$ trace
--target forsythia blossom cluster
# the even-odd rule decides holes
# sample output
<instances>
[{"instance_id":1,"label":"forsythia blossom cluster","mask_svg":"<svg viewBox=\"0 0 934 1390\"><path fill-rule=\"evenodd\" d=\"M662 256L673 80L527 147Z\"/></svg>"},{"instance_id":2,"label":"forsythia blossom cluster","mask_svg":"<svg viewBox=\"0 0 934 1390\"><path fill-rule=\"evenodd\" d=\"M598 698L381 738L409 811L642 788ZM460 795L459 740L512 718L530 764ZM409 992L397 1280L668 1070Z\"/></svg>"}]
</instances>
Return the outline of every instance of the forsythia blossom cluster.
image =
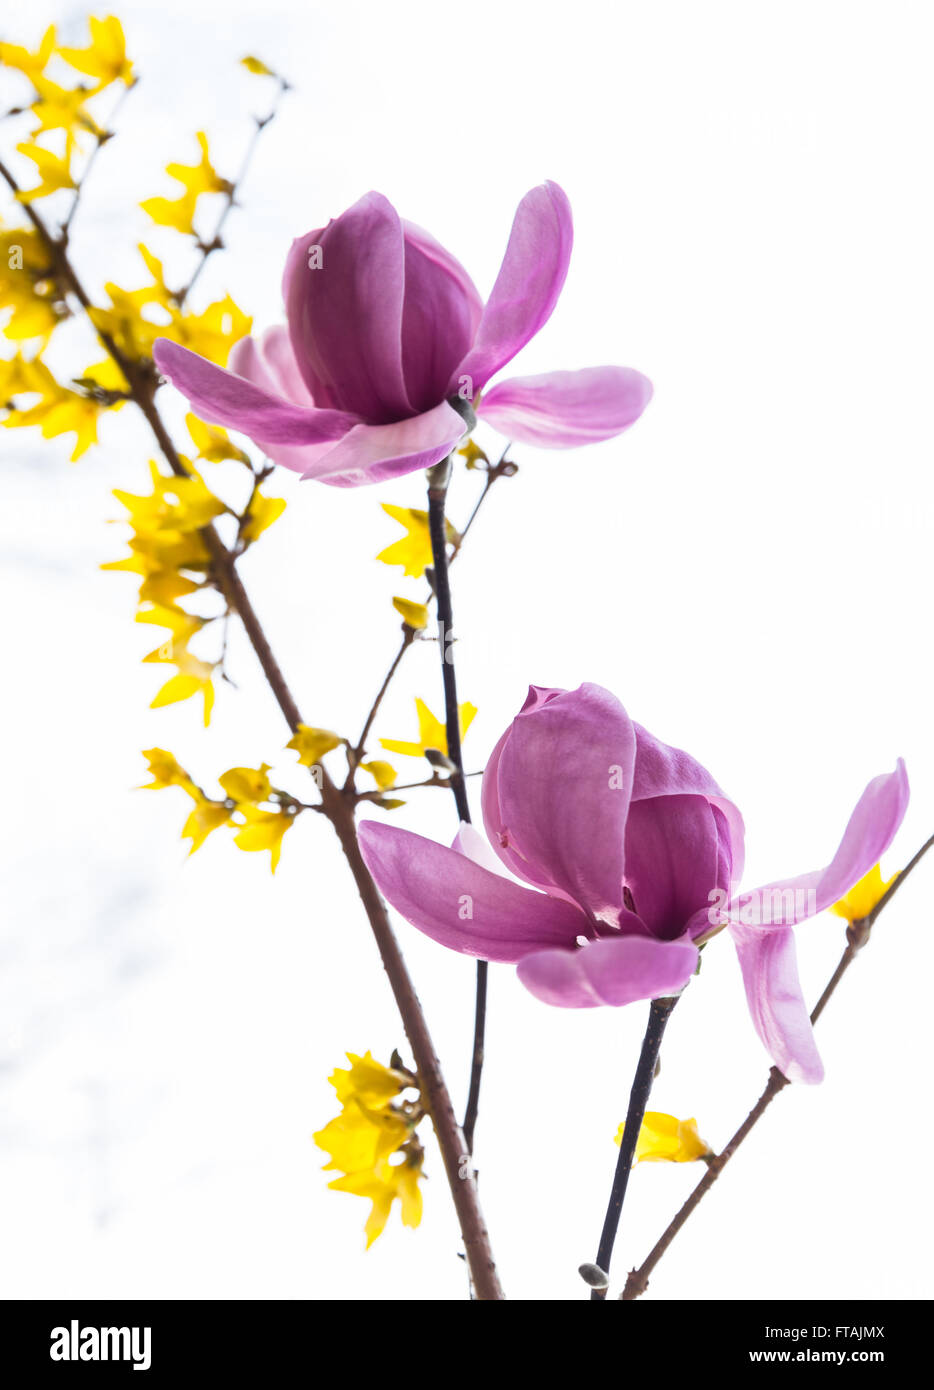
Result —
<instances>
[{"instance_id":1,"label":"forsythia blossom cluster","mask_svg":"<svg viewBox=\"0 0 934 1390\"><path fill-rule=\"evenodd\" d=\"M161 262L145 244L138 247L151 281L137 290L106 283L103 302L84 307L108 355L66 381L59 380L43 357L57 327L70 317L69 298L76 290L69 277L64 238L55 239L24 221L22 225L0 225L0 332L16 346L13 356L0 361L0 399L6 427L39 427L46 439L74 433L73 461L97 441L98 422L104 413L119 408L134 389L122 367L153 383L157 380L151 362L153 342L160 336L188 348L223 367L234 344L250 332L251 322L228 294L195 313L187 304L187 291L168 287ZM16 196L28 208L48 198L52 215L68 226L80 199L83 180L99 148L112 138L101 113L100 100L115 87L126 93L137 80L127 54L121 21L112 16L89 21L89 44L83 48L59 46L54 26L49 26L35 52L10 43L0 43L0 65L19 75L25 94L11 114L28 123L16 151L32 169L36 182ZM205 135L198 133L202 160L194 167L170 164L167 171L183 184L185 215L166 216L162 199L146 200L143 205L155 222L193 236L192 218L199 198L206 193L232 194L232 185L213 171ZM210 247L197 237L196 246L203 254Z\"/></svg>"},{"instance_id":2,"label":"forsythia blossom cluster","mask_svg":"<svg viewBox=\"0 0 934 1390\"><path fill-rule=\"evenodd\" d=\"M414 1130L425 1114L419 1100L402 1099L403 1092L418 1085L416 1076L403 1068L395 1053L389 1068L376 1061L368 1050L362 1057L348 1052L349 1069L336 1069L329 1080L342 1106L341 1113L313 1136L316 1144L330 1156L324 1170L337 1170L344 1174L329 1183L330 1188L368 1198L372 1204L365 1228L368 1249L384 1230L394 1202L399 1200L403 1225L418 1227L422 1213L422 1196L419 1186L425 1152Z\"/></svg>"},{"instance_id":3,"label":"forsythia blossom cluster","mask_svg":"<svg viewBox=\"0 0 934 1390\"><path fill-rule=\"evenodd\" d=\"M189 470L185 477L162 473L155 463L151 463L151 493L135 494L119 489L113 493L126 509L132 532L129 542L131 555L102 567L132 573L140 578L138 621L165 628L168 637L143 660L174 665L177 671L161 688L152 702L154 708L199 695L203 698L205 726L209 723L214 697L213 677L223 660L207 661L192 653L188 644L203 628L226 616L226 611L207 617L190 612L179 601L216 585L203 529L225 514L235 520L237 531L236 554L242 553L283 512L285 501L262 494L256 475L244 511L236 512L215 495L189 461L180 455L181 464ZM238 455L222 430L208 427L189 415L189 430L201 457L230 458Z\"/></svg>"}]
</instances>

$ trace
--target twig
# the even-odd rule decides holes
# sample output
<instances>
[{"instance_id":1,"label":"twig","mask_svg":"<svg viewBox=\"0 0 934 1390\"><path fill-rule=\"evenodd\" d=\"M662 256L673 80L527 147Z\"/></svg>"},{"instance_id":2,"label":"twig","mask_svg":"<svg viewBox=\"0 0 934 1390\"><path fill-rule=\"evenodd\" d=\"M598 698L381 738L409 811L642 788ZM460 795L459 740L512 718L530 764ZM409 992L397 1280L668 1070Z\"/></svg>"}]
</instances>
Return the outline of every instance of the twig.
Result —
<instances>
[{"instance_id":1,"label":"twig","mask_svg":"<svg viewBox=\"0 0 934 1390\"><path fill-rule=\"evenodd\" d=\"M451 457L429 470L428 508L446 719L447 755L453 766L449 780L460 820L469 824L471 819L464 777L461 745L460 720L453 649L453 612L448 566L445 508L451 465ZM487 961L477 961L475 1013L470 1079L463 1128L468 1153L472 1153L484 1059L488 974ZM488 479L485 493L491 486Z\"/></svg>"},{"instance_id":2,"label":"twig","mask_svg":"<svg viewBox=\"0 0 934 1390\"><path fill-rule=\"evenodd\" d=\"M365 745L377 713L388 689L406 653L419 634L404 624L402 641L385 676L366 718L365 724L356 742L348 752L349 771L343 787L348 790L352 787L354 773L365 751ZM500 477L511 476L516 470L515 465L506 463L507 446L498 463L487 471L483 488L466 524L453 543L448 568L453 564L459 553L466 537L476 520L483 504L492 486ZM435 596L435 589L433 584L426 598L426 606Z\"/></svg>"},{"instance_id":3,"label":"twig","mask_svg":"<svg viewBox=\"0 0 934 1390\"><path fill-rule=\"evenodd\" d=\"M125 84L111 110L107 120L107 127L99 137L95 136L95 144L89 155L80 179L74 191L74 195L69 209L61 228L61 234L66 241L83 192L102 147L113 138L114 132L110 129L129 95L138 84L139 78L135 76L129 84Z\"/></svg>"},{"instance_id":4,"label":"twig","mask_svg":"<svg viewBox=\"0 0 934 1390\"><path fill-rule=\"evenodd\" d=\"M402 641L366 717L365 723L355 744L348 752L348 772L343 789L347 791L353 789L354 775L364 753L367 739L383 699L402 660L417 635L415 630L404 623Z\"/></svg>"},{"instance_id":5,"label":"twig","mask_svg":"<svg viewBox=\"0 0 934 1390\"><path fill-rule=\"evenodd\" d=\"M619 1154L595 1264L605 1275L609 1275L611 1259L638 1139L651 1090L665 1028L679 996L656 999L650 1004L649 1016L632 1085ZM603 1301L606 1297L606 1287L591 1289L591 1301Z\"/></svg>"},{"instance_id":6,"label":"twig","mask_svg":"<svg viewBox=\"0 0 934 1390\"><path fill-rule=\"evenodd\" d=\"M264 117L254 117L255 128L249 141L238 173L225 194L225 201L210 242L201 242L202 256L186 286L176 296L176 301L181 308L201 274L211 254L223 247L221 233L236 202L236 195L244 182L263 131L275 117L285 92L291 88L283 78L277 78L278 90L271 108Z\"/></svg>"},{"instance_id":7,"label":"twig","mask_svg":"<svg viewBox=\"0 0 934 1390\"><path fill-rule=\"evenodd\" d=\"M708 1169L640 1266L629 1273L621 1298L625 1301L633 1301L646 1291L650 1276L678 1233L709 1190L740 1145L761 1118L776 1096L790 1084L785 1076L774 1065L770 1071L766 1087L746 1118L721 1152L708 1160ZM847 945L837 966L810 1015L812 1025L816 1024L823 1011L859 952L868 942L872 925L900 886L934 844L933 835L922 846L896 878L866 918L857 920L847 925Z\"/></svg>"}]
</instances>

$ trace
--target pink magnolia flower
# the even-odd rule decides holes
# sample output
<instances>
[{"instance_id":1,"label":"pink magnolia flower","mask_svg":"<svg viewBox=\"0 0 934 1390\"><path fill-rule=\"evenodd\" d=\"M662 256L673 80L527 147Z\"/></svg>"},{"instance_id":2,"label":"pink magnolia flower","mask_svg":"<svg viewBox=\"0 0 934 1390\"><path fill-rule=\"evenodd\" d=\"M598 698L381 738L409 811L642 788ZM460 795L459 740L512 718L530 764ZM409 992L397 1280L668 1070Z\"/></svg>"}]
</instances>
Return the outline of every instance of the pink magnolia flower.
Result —
<instances>
[{"instance_id":1,"label":"pink magnolia flower","mask_svg":"<svg viewBox=\"0 0 934 1390\"><path fill-rule=\"evenodd\" d=\"M461 264L422 229L402 220L384 195L371 191L335 220L293 242L282 282L287 326L272 327L260 338L246 337L233 348L227 371L167 339L156 340L153 358L203 419L245 432L278 464L331 484L356 487L440 463L466 434L472 409L510 439L546 447L570 447L611 438L635 423L652 397L651 383L636 370L611 366L517 378L485 390L488 383L548 321L564 284L572 245L571 210L563 190L551 181L530 191L520 202L499 274L485 304Z\"/></svg>"},{"instance_id":2,"label":"pink magnolia flower","mask_svg":"<svg viewBox=\"0 0 934 1390\"><path fill-rule=\"evenodd\" d=\"M733 898L729 894L742 875L745 836L741 814L704 768L686 753L667 746L631 720L617 698L600 686L584 685L574 692L532 687L522 709L497 744L483 777L482 804L489 846L474 828L463 825L451 849L406 830L372 821L360 824L360 843L368 867L385 897L410 923L452 950L494 961L517 963L520 981L543 1002L563 1007L617 1006L678 993L698 968L698 943L726 925L736 943L754 1026L774 1061L789 1079L816 1083L823 1074L797 975L792 924L833 904L879 860L903 819L909 795L904 765L870 783L854 812L829 868ZM749 907L762 901L777 907L778 916ZM503 876L503 866L528 886Z\"/></svg>"}]
</instances>

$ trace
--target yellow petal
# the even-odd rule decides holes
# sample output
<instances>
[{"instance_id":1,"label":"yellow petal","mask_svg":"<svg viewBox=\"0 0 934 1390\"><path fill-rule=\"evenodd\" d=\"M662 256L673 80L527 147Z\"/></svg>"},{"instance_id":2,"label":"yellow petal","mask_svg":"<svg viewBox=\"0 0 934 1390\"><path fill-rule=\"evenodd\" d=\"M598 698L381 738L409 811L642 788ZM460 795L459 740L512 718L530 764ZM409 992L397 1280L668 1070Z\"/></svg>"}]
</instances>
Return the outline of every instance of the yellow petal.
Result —
<instances>
[{"instance_id":1,"label":"yellow petal","mask_svg":"<svg viewBox=\"0 0 934 1390\"><path fill-rule=\"evenodd\" d=\"M408 626L415 630L423 630L428 624L428 609L426 605L396 596L392 601L394 607Z\"/></svg>"},{"instance_id":2,"label":"yellow petal","mask_svg":"<svg viewBox=\"0 0 934 1390\"><path fill-rule=\"evenodd\" d=\"M338 1100L344 1103L353 1098L372 1110L383 1109L403 1090L412 1084L410 1080L403 1072L385 1066L374 1059L371 1052L367 1051L362 1057L356 1054L346 1053L351 1065L349 1069L335 1069L329 1080L335 1090Z\"/></svg>"},{"instance_id":3,"label":"yellow petal","mask_svg":"<svg viewBox=\"0 0 934 1390\"><path fill-rule=\"evenodd\" d=\"M240 533L243 540L249 543L253 542L282 515L287 505L285 499L265 496L256 488L251 499L247 516Z\"/></svg>"},{"instance_id":4,"label":"yellow petal","mask_svg":"<svg viewBox=\"0 0 934 1390\"><path fill-rule=\"evenodd\" d=\"M634 1161L692 1162L703 1158L711 1153L710 1148L699 1136L695 1119L681 1120L662 1112L646 1112L638 1137ZM625 1122L620 1127L614 1140L619 1146L625 1129Z\"/></svg>"},{"instance_id":5,"label":"yellow petal","mask_svg":"<svg viewBox=\"0 0 934 1390\"><path fill-rule=\"evenodd\" d=\"M238 803L255 804L269 799L271 788L268 776L269 764L263 763L257 770L244 767L236 767L229 770L217 780L229 798Z\"/></svg>"},{"instance_id":6,"label":"yellow petal","mask_svg":"<svg viewBox=\"0 0 934 1390\"><path fill-rule=\"evenodd\" d=\"M254 56L246 56L240 60L241 65L255 75L277 76L263 61Z\"/></svg>"},{"instance_id":7,"label":"yellow petal","mask_svg":"<svg viewBox=\"0 0 934 1390\"><path fill-rule=\"evenodd\" d=\"M204 843L210 833L228 822L232 814L231 810L222 803L215 802L198 793L195 806L185 822L182 833L182 838L192 838L191 855Z\"/></svg>"},{"instance_id":8,"label":"yellow petal","mask_svg":"<svg viewBox=\"0 0 934 1390\"><path fill-rule=\"evenodd\" d=\"M240 849L250 852L259 852L269 849L271 856L271 869L274 874L280 860L282 838L294 822L295 817L284 810L271 812L258 810L247 805L239 807L247 822L234 837L234 842Z\"/></svg>"},{"instance_id":9,"label":"yellow petal","mask_svg":"<svg viewBox=\"0 0 934 1390\"><path fill-rule=\"evenodd\" d=\"M381 739L380 744L385 750L409 756L424 756L427 749L434 749L446 755L448 751L446 727L431 711L422 699L417 698L416 702L419 730L419 739L418 743ZM477 712L477 707L467 701L459 705L459 718L461 738L463 739Z\"/></svg>"},{"instance_id":10,"label":"yellow petal","mask_svg":"<svg viewBox=\"0 0 934 1390\"><path fill-rule=\"evenodd\" d=\"M331 730L304 725L300 725L297 732L285 747L298 752L300 765L311 766L319 762L322 756L340 745L344 740Z\"/></svg>"},{"instance_id":11,"label":"yellow petal","mask_svg":"<svg viewBox=\"0 0 934 1390\"><path fill-rule=\"evenodd\" d=\"M381 791L393 787L397 779L397 773L390 763L383 760L372 760L367 762L361 762L360 767L371 774Z\"/></svg>"},{"instance_id":12,"label":"yellow petal","mask_svg":"<svg viewBox=\"0 0 934 1390\"><path fill-rule=\"evenodd\" d=\"M850 889L848 893L828 910L850 922L860 921L868 916L898 877L897 873L887 881L883 881L880 864L876 864L863 878Z\"/></svg>"}]
</instances>

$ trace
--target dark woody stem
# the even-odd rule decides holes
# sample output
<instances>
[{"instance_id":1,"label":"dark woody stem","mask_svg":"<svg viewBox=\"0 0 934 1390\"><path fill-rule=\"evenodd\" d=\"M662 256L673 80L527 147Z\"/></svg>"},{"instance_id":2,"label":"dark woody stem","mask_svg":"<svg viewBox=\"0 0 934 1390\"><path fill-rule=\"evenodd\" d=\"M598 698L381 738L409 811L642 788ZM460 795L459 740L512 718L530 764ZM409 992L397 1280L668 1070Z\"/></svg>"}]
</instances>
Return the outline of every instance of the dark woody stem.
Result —
<instances>
[{"instance_id":1,"label":"dark woody stem","mask_svg":"<svg viewBox=\"0 0 934 1390\"><path fill-rule=\"evenodd\" d=\"M452 461L449 457L428 471L428 500L429 528L432 548L439 644L444 692L448 757L452 765L450 780L460 821L470 823L471 818L464 777L460 730L460 722L453 648L453 616L445 519L445 505ZM469 1089L463 1127L468 1154L472 1153L474 1134L477 1119L484 1055L488 973L487 961L478 961L476 971L475 1021Z\"/></svg>"},{"instance_id":2,"label":"dark woody stem","mask_svg":"<svg viewBox=\"0 0 934 1390\"><path fill-rule=\"evenodd\" d=\"M649 1277L691 1215L714 1184L728 1162L774 1100L790 1083L777 1067L772 1066L764 1090L744 1121L720 1153L707 1158L708 1169L641 1265L629 1273L621 1298L625 1301L633 1301L641 1296L648 1286ZM932 835L897 876L884 895L866 917L849 924L846 931L847 945L834 972L810 1015L812 1025L816 1024L830 999L859 953L868 942L873 924L899 888L934 843Z\"/></svg>"},{"instance_id":3,"label":"dark woody stem","mask_svg":"<svg viewBox=\"0 0 934 1390\"><path fill-rule=\"evenodd\" d=\"M319 764L321 810L331 822L351 870L400 1013L417 1068L421 1090L434 1127L460 1227L475 1296L478 1300L497 1301L503 1298L473 1175L464 1165L465 1144L421 1005L393 932L382 900L360 854L355 824L353 795L345 795ZM294 733L304 721L237 570L235 560L212 525L201 531L211 557L212 571L230 609L237 612L285 720ZM129 396L142 411L171 470L179 476L189 476L153 401L158 377L150 364L130 360L109 335L96 329L99 338L130 384ZM70 261L63 239L54 236L30 203L22 208L43 241L60 284L71 292L86 312L92 305ZM15 193L19 185L1 162L0 175Z\"/></svg>"},{"instance_id":4,"label":"dark woody stem","mask_svg":"<svg viewBox=\"0 0 934 1390\"><path fill-rule=\"evenodd\" d=\"M678 1000L677 996L653 1000L650 1006L649 1017L631 1090L619 1155L595 1263L604 1274L609 1275L611 1259L638 1139L656 1070L662 1040L668 1020ZM606 1297L606 1288L591 1290L591 1301L603 1301Z\"/></svg>"}]
</instances>

